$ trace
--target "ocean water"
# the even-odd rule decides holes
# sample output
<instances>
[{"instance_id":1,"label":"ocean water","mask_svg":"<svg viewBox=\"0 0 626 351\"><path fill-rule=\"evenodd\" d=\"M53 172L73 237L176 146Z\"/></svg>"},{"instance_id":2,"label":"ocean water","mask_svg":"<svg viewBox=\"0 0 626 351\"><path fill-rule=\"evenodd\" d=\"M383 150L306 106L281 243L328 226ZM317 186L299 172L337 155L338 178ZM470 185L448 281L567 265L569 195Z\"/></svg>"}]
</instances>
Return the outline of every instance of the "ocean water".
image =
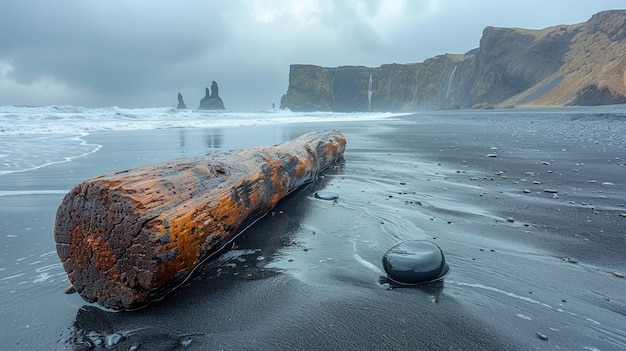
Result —
<instances>
[{"instance_id":1,"label":"ocean water","mask_svg":"<svg viewBox=\"0 0 626 351\"><path fill-rule=\"evenodd\" d=\"M195 110L179 110L171 108L135 108L131 109L115 107L99 108L90 108L64 105L60 106L0 106L0 175L31 170L53 164L64 162L96 152L100 149L100 145L87 143L84 138L90 133L101 131L122 131L173 128L209 128L247 126L257 126L292 123L336 122L374 120L393 117L399 114L383 113L335 113L325 112L297 113L286 110L273 110L253 112L205 111Z\"/></svg>"}]
</instances>

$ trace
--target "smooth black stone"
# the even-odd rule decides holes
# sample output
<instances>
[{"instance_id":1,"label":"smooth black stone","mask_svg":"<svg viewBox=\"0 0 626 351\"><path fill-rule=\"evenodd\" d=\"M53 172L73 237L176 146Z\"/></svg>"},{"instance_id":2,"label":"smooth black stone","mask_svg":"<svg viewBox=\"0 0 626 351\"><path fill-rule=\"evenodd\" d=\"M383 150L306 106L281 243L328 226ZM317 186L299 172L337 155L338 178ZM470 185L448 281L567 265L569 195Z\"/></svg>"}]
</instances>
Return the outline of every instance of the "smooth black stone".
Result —
<instances>
[{"instance_id":1,"label":"smooth black stone","mask_svg":"<svg viewBox=\"0 0 626 351\"><path fill-rule=\"evenodd\" d=\"M389 279L397 283L407 285L413 285L431 282L442 279L449 271L449 267L446 262L442 251L437 245L431 242L422 240L414 240L401 243L395 246L386 252L383 257L383 267Z\"/></svg>"}]
</instances>

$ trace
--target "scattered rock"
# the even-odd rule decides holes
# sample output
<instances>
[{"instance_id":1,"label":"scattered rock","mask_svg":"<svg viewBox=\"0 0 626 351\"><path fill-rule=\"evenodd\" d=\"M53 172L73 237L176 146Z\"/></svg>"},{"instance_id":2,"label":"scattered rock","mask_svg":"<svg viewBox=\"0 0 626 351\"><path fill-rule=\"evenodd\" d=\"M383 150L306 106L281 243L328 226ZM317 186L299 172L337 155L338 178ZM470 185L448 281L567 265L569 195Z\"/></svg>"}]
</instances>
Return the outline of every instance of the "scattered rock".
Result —
<instances>
[{"instance_id":1,"label":"scattered rock","mask_svg":"<svg viewBox=\"0 0 626 351\"><path fill-rule=\"evenodd\" d=\"M550 193L555 194L559 192L555 189L544 189L543 191L547 193Z\"/></svg>"},{"instance_id":2,"label":"scattered rock","mask_svg":"<svg viewBox=\"0 0 626 351\"><path fill-rule=\"evenodd\" d=\"M531 193L531 190L527 189L525 189L524 188L523 193Z\"/></svg>"},{"instance_id":3,"label":"scattered rock","mask_svg":"<svg viewBox=\"0 0 626 351\"><path fill-rule=\"evenodd\" d=\"M72 294L77 292L73 285L70 285L64 290L65 294Z\"/></svg>"},{"instance_id":4,"label":"scattered rock","mask_svg":"<svg viewBox=\"0 0 626 351\"><path fill-rule=\"evenodd\" d=\"M613 275L619 278L625 278L625 275L623 273L619 272L615 271L617 272L612 272Z\"/></svg>"},{"instance_id":5,"label":"scattered rock","mask_svg":"<svg viewBox=\"0 0 626 351\"><path fill-rule=\"evenodd\" d=\"M536 336L540 339L546 341L549 339L548 336L539 332L536 332Z\"/></svg>"},{"instance_id":6,"label":"scattered rock","mask_svg":"<svg viewBox=\"0 0 626 351\"><path fill-rule=\"evenodd\" d=\"M124 336L122 334L118 333L112 333L114 334L107 335L105 339L105 344L106 348L110 348L114 347L124 340Z\"/></svg>"},{"instance_id":7,"label":"scattered rock","mask_svg":"<svg viewBox=\"0 0 626 351\"><path fill-rule=\"evenodd\" d=\"M326 200L333 200L338 199L338 194L331 192L316 192L314 195L314 197L319 199Z\"/></svg>"},{"instance_id":8,"label":"scattered rock","mask_svg":"<svg viewBox=\"0 0 626 351\"><path fill-rule=\"evenodd\" d=\"M490 157L494 158L497 157L497 154L493 153L488 154L485 156Z\"/></svg>"}]
</instances>

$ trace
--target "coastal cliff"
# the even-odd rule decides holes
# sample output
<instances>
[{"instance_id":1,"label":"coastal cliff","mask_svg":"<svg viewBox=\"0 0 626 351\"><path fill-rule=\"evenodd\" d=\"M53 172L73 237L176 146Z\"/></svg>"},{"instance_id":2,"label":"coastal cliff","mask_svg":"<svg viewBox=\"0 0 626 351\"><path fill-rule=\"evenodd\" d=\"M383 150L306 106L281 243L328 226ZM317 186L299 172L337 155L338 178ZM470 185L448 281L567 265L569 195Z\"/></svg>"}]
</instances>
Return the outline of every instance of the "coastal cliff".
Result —
<instances>
[{"instance_id":1,"label":"coastal cliff","mask_svg":"<svg viewBox=\"0 0 626 351\"><path fill-rule=\"evenodd\" d=\"M407 111L470 108L501 108L543 106L626 104L626 9L596 13L588 22L571 25L560 25L538 30L488 27L484 29L479 47L464 54L447 54L436 56L419 63L389 64L378 67L344 66L331 68L298 64L290 65L288 92L281 98L281 108L288 108L294 111Z\"/></svg>"}]
</instances>

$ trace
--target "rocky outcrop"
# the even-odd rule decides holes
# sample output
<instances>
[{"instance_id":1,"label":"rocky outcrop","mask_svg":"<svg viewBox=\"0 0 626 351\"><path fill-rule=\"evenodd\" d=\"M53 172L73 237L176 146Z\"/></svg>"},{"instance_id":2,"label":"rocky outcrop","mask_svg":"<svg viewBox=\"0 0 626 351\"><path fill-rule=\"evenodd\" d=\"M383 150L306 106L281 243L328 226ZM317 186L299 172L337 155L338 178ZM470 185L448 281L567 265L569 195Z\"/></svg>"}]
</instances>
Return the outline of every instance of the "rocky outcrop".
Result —
<instances>
[{"instance_id":1,"label":"rocky outcrop","mask_svg":"<svg viewBox=\"0 0 626 351\"><path fill-rule=\"evenodd\" d=\"M290 65L288 92L281 98L281 108L288 108L294 111L406 111L465 108L502 108L522 106L596 105L626 102L626 9L597 13L588 22L572 25L561 25L538 30L488 27L484 29L479 47L464 54L443 54L418 63L383 65L379 67L349 66L329 68L310 65ZM371 94L368 94L368 85L372 76Z\"/></svg>"},{"instance_id":2,"label":"rocky outcrop","mask_svg":"<svg viewBox=\"0 0 626 351\"><path fill-rule=\"evenodd\" d=\"M611 92L609 88L605 87L601 89L595 85L591 85L581 91L576 98L572 104L572 105L587 106L603 105L621 103L619 104L626 103L626 97L622 96L622 95Z\"/></svg>"},{"instance_id":3,"label":"rocky outcrop","mask_svg":"<svg viewBox=\"0 0 626 351\"><path fill-rule=\"evenodd\" d=\"M182 94L179 91L178 96L178 102L177 109L187 109L187 108L184 102Z\"/></svg>"},{"instance_id":4,"label":"rocky outcrop","mask_svg":"<svg viewBox=\"0 0 626 351\"><path fill-rule=\"evenodd\" d=\"M224 110L225 108L222 100L219 96L219 89L217 83L212 80L211 89L209 92L209 88L205 88L205 97L202 98L198 109L203 110Z\"/></svg>"}]
</instances>

